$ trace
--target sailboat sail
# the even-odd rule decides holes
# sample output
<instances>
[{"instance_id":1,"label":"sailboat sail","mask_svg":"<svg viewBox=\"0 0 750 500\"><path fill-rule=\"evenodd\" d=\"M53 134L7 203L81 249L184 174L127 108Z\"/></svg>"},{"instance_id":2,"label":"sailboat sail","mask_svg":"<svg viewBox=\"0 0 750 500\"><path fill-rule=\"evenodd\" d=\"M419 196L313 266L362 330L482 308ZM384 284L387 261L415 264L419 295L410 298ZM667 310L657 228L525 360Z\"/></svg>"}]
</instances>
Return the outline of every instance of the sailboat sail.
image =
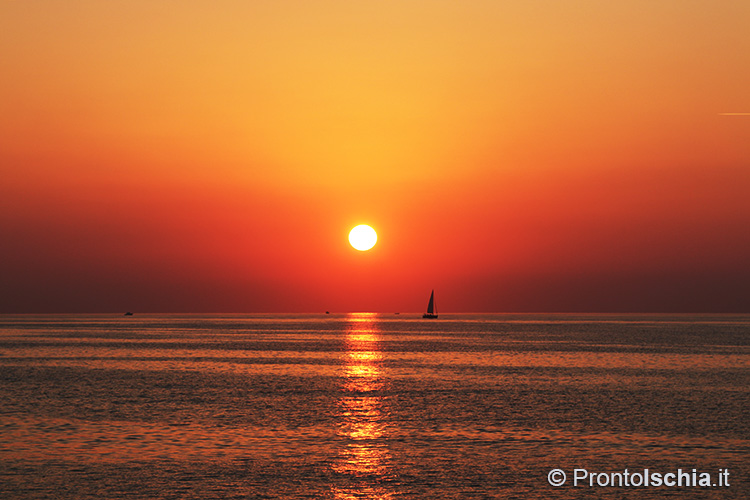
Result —
<instances>
[{"instance_id":1,"label":"sailboat sail","mask_svg":"<svg viewBox=\"0 0 750 500\"><path fill-rule=\"evenodd\" d=\"M427 313L423 314L423 318L429 318L433 319L438 317L436 310L434 299L434 290L432 290L427 309Z\"/></svg>"}]
</instances>

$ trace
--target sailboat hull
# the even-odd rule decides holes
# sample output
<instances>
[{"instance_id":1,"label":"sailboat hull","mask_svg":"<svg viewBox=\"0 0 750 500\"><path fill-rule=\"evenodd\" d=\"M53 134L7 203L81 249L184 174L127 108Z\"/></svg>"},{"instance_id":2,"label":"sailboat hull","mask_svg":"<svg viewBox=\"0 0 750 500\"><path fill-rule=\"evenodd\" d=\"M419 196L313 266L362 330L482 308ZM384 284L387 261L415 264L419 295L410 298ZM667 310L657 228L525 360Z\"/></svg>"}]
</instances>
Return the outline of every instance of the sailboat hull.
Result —
<instances>
[{"instance_id":1,"label":"sailboat hull","mask_svg":"<svg viewBox=\"0 0 750 500\"><path fill-rule=\"evenodd\" d=\"M422 317L424 319L436 319L438 318L438 314L424 313Z\"/></svg>"}]
</instances>

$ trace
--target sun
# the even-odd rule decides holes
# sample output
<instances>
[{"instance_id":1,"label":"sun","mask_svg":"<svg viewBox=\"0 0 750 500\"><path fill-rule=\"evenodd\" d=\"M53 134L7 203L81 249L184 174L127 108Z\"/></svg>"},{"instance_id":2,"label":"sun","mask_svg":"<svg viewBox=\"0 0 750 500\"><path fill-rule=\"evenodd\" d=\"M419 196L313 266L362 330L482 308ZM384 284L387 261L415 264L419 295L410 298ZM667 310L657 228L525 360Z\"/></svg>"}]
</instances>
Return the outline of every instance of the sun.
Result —
<instances>
[{"instance_id":1,"label":"sun","mask_svg":"<svg viewBox=\"0 0 750 500\"><path fill-rule=\"evenodd\" d=\"M360 251L366 251L372 248L377 243L377 234L373 228L367 225L359 225L350 230L349 236L349 242L354 248Z\"/></svg>"}]
</instances>

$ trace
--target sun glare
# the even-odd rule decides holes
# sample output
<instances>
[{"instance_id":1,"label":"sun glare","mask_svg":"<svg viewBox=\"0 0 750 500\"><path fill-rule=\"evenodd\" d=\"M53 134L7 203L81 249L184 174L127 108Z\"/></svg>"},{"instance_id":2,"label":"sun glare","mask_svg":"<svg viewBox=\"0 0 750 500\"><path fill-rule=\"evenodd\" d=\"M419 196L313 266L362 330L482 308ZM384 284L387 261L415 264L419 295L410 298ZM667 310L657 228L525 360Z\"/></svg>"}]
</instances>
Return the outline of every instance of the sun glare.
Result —
<instances>
[{"instance_id":1,"label":"sun glare","mask_svg":"<svg viewBox=\"0 0 750 500\"><path fill-rule=\"evenodd\" d=\"M367 225L358 225L351 230L349 234L349 242L354 248L360 251L365 251L371 249L376 244L377 238L377 234L373 228Z\"/></svg>"}]
</instances>

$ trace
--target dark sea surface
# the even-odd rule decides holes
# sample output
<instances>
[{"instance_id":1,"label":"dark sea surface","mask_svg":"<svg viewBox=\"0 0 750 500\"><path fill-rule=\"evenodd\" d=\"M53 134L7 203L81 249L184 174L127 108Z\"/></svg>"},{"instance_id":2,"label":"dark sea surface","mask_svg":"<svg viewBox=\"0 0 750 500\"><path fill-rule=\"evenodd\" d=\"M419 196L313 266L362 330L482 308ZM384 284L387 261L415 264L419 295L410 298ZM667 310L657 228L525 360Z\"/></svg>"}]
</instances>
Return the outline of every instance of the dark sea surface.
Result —
<instances>
[{"instance_id":1,"label":"dark sea surface","mask_svg":"<svg viewBox=\"0 0 750 500\"><path fill-rule=\"evenodd\" d=\"M88 315L0 316L0 498L110 499L245 498L454 498L750 498L750 315L442 315L437 321L406 314L315 315ZM686 473L682 479L707 472L717 485L720 470L729 470L729 487L595 486L628 469L629 473ZM575 468L603 474L594 480L572 485ZM548 472L561 468L568 477L563 487L550 486Z\"/></svg>"}]
</instances>

